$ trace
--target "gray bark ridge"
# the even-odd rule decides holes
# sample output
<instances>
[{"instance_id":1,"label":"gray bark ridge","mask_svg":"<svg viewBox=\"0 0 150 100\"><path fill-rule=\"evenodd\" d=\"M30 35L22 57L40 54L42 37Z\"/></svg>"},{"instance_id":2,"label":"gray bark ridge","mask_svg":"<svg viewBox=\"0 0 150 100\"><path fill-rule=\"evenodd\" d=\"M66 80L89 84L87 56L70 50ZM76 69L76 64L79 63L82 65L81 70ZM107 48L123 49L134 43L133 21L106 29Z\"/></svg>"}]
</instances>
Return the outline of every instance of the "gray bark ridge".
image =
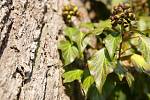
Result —
<instances>
[{"instance_id":1,"label":"gray bark ridge","mask_svg":"<svg viewBox=\"0 0 150 100\"><path fill-rule=\"evenodd\" d=\"M70 99L64 94L64 92L61 80L61 64L59 60L59 55L57 49L57 40L58 34L63 27L63 23L61 15L61 9L63 2L62 0L1 0L0 3L0 99L3 100L66 100Z\"/></svg>"}]
</instances>

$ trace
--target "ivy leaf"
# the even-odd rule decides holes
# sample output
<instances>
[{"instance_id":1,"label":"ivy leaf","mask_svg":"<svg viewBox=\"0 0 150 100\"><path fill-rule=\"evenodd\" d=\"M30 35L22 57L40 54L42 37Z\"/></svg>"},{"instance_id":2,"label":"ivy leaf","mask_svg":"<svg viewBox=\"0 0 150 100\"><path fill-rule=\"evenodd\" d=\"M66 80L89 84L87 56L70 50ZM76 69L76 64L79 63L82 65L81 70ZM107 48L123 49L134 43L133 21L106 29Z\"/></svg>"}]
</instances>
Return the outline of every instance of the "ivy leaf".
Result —
<instances>
[{"instance_id":1,"label":"ivy leaf","mask_svg":"<svg viewBox=\"0 0 150 100\"><path fill-rule=\"evenodd\" d=\"M144 31L150 29L150 17L143 16L139 18L138 24L138 28L140 31Z\"/></svg>"},{"instance_id":2,"label":"ivy leaf","mask_svg":"<svg viewBox=\"0 0 150 100\"><path fill-rule=\"evenodd\" d=\"M93 30L94 28L94 24L90 22L86 22L88 23L82 23L80 24L80 28L85 28L89 30Z\"/></svg>"},{"instance_id":3,"label":"ivy leaf","mask_svg":"<svg viewBox=\"0 0 150 100\"><path fill-rule=\"evenodd\" d=\"M64 30L65 35L68 36L71 41L76 41L77 35L78 34L81 32L76 28L70 27L66 27Z\"/></svg>"},{"instance_id":4,"label":"ivy leaf","mask_svg":"<svg viewBox=\"0 0 150 100\"><path fill-rule=\"evenodd\" d=\"M140 49L145 60L150 64L150 38L142 36L140 38L141 40Z\"/></svg>"},{"instance_id":5,"label":"ivy leaf","mask_svg":"<svg viewBox=\"0 0 150 100\"><path fill-rule=\"evenodd\" d=\"M69 71L64 73L63 75L64 81L64 83L73 82L75 80L80 80L82 76L83 72L83 70L77 69L75 70Z\"/></svg>"},{"instance_id":6,"label":"ivy leaf","mask_svg":"<svg viewBox=\"0 0 150 100\"><path fill-rule=\"evenodd\" d=\"M83 44L84 33L80 32L79 34L78 32L75 42L76 42L80 52L83 52L84 51L84 47L85 47L87 46Z\"/></svg>"},{"instance_id":7,"label":"ivy leaf","mask_svg":"<svg viewBox=\"0 0 150 100\"><path fill-rule=\"evenodd\" d=\"M88 60L88 65L91 75L93 75L96 83L96 86L101 94L102 91L102 88L105 82L107 75L112 72L110 65L109 57L107 52L105 48L102 48L102 49L98 51L92 56L90 60Z\"/></svg>"},{"instance_id":8,"label":"ivy leaf","mask_svg":"<svg viewBox=\"0 0 150 100\"><path fill-rule=\"evenodd\" d=\"M88 92L89 96L88 97L89 100L103 100L101 95L100 94L98 90L95 86L91 86Z\"/></svg>"},{"instance_id":9,"label":"ivy leaf","mask_svg":"<svg viewBox=\"0 0 150 100\"><path fill-rule=\"evenodd\" d=\"M127 71L123 66L119 60L117 63L117 66L114 71L115 71L115 72L118 76L120 81L122 81L122 80L124 77Z\"/></svg>"},{"instance_id":10,"label":"ivy leaf","mask_svg":"<svg viewBox=\"0 0 150 100\"><path fill-rule=\"evenodd\" d=\"M112 6L116 6L120 3L122 3L126 1L127 0L112 0Z\"/></svg>"},{"instance_id":11,"label":"ivy leaf","mask_svg":"<svg viewBox=\"0 0 150 100\"><path fill-rule=\"evenodd\" d=\"M115 91L115 96L116 94L117 98L116 100L127 100L127 96L126 95L123 91L119 90L120 91Z\"/></svg>"},{"instance_id":12,"label":"ivy leaf","mask_svg":"<svg viewBox=\"0 0 150 100\"><path fill-rule=\"evenodd\" d=\"M133 75L131 73L127 72L126 75L126 79L129 86L130 88L132 86L134 79Z\"/></svg>"},{"instance_id":13,"label":"ivy leaf","mask_svg":"<svg viewBox=\"0 0 150 100\"><path fill-rule=\"evenodd\" d=\"M121 42L122 40L122 38L120 34L112 33L113 34L109 34L105 39L105 45L111 58L113 58L113 57L118 46Z\"/></svg>"},{"instance_id":14,"label":"ivy leaf","mask_svg":"<svg viewBox=\"0 0 150 100\"><path fill-rule=\"evenodd\" d=\"M150 71L150 65L148 64L147 63L144 58L140 55L136 54L133 54L131 57L131 62L140 69L146 71Z\"/></svg>"},{"instance_id":15,"label":"ivy leaf","mask_svg":"<svg viewBox=\"0 0 150 100\"><path fill-rule=\"evenodd\" d=\"M79 52L77 48L74 46L68 41L60 41L59 45L58 46L59 49L61 50L63 59L64 59L64 64L67 65L73 62L75 59L76 58L79 56Z\"/></svg>"},{"instance_id":16,"label":"ivy leaf","mask_svg":"<svg viewBox=\"0 0 150 100\"><path fill-rule=\"evenodd\" d=\"M145 94L147 95L149 100L150 100L150 93Z\"/></svg>"},{"instance_id":17,"label":"ivy leaf","mask_svg":"<svg viewBox=\"0 0 150 100\"><path fill-rule=\"evenodd\" d=\"M91 32L96 35L100 35L103 31L103 30L107 28L111 28L112 26L111 25L111 21L110 20L107 20L103 21L99 21L101 22L94 26L97 27Z\"/></svg>"},{"instance_id":18,"label":"ivy leaf","mask_svg":"<svg viewBox=\"0 0 150 100\"><path fill-rule=\"evenodd\" d=\"M93 76L90 76L86 77L86 78L83 82L83 88L85 93L87 94L88 91L91 86L94 82L94 80Z\"/></svg>"},{"instance_id":19,"label":"ivy leaf","mask_svg":"<svg viewBox=\"0 0 150 100\"><path fill-rule=\"evenodd\" d=\"M84 49L85 45L82 44L84 43L82 43L84 38L86 34L84 34L84 33L79 31L77 28L68 27L63 31L65 31L65 35L69 37L71 41L74 41L77 45L80 52L82 53Z\"/></svg>"}]
</instances>

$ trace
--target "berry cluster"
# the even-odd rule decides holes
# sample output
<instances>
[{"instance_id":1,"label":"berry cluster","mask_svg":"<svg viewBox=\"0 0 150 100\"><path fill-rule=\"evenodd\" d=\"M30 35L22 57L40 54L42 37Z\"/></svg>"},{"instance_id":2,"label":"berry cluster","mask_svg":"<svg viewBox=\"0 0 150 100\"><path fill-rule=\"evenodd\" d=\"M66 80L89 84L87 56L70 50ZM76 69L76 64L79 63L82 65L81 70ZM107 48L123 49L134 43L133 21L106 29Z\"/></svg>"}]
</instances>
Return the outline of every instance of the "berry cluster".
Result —
<instances>
[{"instance_id":1,"label":"berry cluster","mask_svg":"<svg viewBox=\"0 0 150 100\"><path fill-rule=\"evenodd\" d=\"M63 13L63 17L66 22L70 22L73 15L74 16L78 16L78 7L72 4L70 4L65 6L64 5Z\"/></svg>"},{"instance_id":2,"label":"berry cluster","mask_svg":"<svg viewBox=\"0 0 150 100\"><path fill-rule=\"evenodd\" d=\"M135 20L135 14L133 14L133 12L130 6L128 5L130 4L123 3L121 4L120 4L117 6L115 6L112 14L110 17L112 24L113 27L116 27L118 24L123 26L124 28L128 27L128 26L132 23L130 22Z\"/></svg>"}]
</instances>

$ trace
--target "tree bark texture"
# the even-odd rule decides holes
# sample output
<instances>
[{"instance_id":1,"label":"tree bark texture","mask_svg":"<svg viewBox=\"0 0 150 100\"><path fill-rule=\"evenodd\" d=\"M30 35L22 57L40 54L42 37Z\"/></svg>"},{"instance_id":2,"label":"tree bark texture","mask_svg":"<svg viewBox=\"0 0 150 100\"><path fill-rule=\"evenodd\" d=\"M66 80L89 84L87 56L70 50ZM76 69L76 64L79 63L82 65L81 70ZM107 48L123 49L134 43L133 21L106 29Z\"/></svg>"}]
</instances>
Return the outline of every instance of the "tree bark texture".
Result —
<instances>
[{"instance_id":1,"label":"tree bark texture","mask_svg":"<svg viewBox=\"0 0 150 100\"><path fill-rule=\"evenodd\" d=\"M61 77L61 64L59 61L59 55L57 51L57 42L58 34L64 25L62 20L61 13L62 5L64 0L0 0L0 100L68 100L68 98L65 94L62 86Z\"/></svg>"}]
</instances>

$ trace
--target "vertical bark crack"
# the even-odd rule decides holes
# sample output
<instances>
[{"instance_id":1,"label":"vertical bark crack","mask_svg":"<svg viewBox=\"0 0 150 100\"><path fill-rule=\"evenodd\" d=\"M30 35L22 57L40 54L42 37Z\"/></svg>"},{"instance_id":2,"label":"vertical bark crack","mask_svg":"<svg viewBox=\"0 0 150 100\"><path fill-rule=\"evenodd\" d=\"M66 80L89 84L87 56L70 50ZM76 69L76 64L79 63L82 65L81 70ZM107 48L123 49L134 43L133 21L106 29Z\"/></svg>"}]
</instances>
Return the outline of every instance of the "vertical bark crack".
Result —
<instances>
[{"instance_id":1,"label":"vertical bark crack","mask_svg":"<svg viewBox=\"0 0 150 100\"><path fill-rule=\"evenodd\" d=\"M17 95L17 100L21 99L20 98L20 96L22 89L22 87L24 87L24 85L31 81L31 79L33 72L33 67L34 67L36 62L35 62L37 57L38 51L38 50L40 47L40 41L42 34L43 27L45 26L45 22L44 21L45 15L47 11L47 6L45 5L44 7L43 16L40 23L42 23L41 26L40 33L37 39L33 41L36 42L37 42L37 44L34 54L34 59L30 59L32 63L31 73L29 75L26 79L24 78L23 77L22 85L20 88L19 86L19 91ZM46 89L47 77L48 69L46 72L46 77L45 75L46 81L45 86L45 90L44 95L46 93Z\"/></svg>"},{"instance_id":2,"label":"vertical bark crack","mask_svg":"<svg viewBox=\"0 0 150 100\"><path fill-rule=\"evenodd\" d=\"M43 100L45 100L46 96L46 94L47 82L48 73L49 69L46 71L45 79L44 92Z\"/></svg>"},{"instance_id":3,"label":"vertical bark crack","mask_svg":"<svg viewBox=\"0 0 150 100\"><path fill-rule=\"evenodd\" d=\"M0 22L0 24L3 24L0 30L0 32L2 32L5 26L7 28L5 29L6 31L4 34L5 36L1 42L2 42L0 46L0 59L2 55L4 50L7 46L8 39L9 37L9 33L10 33L13 22L13 21L10 17L11 12L12 10L11 5L12 7L12 0L10 0L3 5L2 6L2 7L5 6L8 8L8 12L7 10L5 16L4 15Z\"/></svg>"},{"instance_id":4,"label":"vertical bark crack","mask_svg":"<svg viewBox=\"0 0 150 100\"><path fill-rule=\"evenodd\" d=\"M4 51L4 50L7 46L8 41L9 37L9 34L11 30L13 22L14 21L10 20L8 26L7 25L7 30L5 34L5 36L0 47L0 59L2 55Z\"/></svg>"},{"instance_id":5,"label":"vertical bark crack","mask_svg":"<svg viewBox=\"0 0 150 100\"><path fill-rule=\"evenodd\" d=\"M24 84L25 84L30 81L33 73L33 68L35 65L36 57L37 59L38 50L40 46L40 40L42 35L42 31L45 25L44 19L45 17L45 15L47 11L47 7L45 4L44 7L43 15L42 19L40 23L42 23L42 24L39 36L34 42L37 42L37 47L34 54L34 59L31 59L32 63L32 67L30 75L25 81L24 79Z\"/></svg>"}]
</instances>

